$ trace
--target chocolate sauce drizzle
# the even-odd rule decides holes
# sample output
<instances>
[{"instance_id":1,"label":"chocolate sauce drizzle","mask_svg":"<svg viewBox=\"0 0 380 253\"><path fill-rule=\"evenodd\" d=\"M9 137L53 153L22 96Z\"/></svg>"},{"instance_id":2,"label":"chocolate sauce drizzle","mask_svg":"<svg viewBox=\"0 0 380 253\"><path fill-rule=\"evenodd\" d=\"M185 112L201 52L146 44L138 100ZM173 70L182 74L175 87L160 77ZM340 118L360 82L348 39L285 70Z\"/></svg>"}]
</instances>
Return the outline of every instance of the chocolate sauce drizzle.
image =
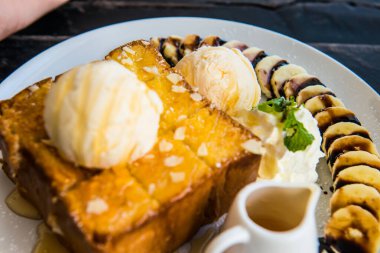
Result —
<instances>
[{"instance_id":1,"label":"chocolate sauce drizzle","mask_svg":"<svg viewBox=\"0 0 380 253\"><path fill-rule=\"evenodd\" d=\"M366 142L358 142L354 143L346 143L343 146L333 150L330 155L327 159L327 163L328 162L330 166L334 166L333 165L338 157L343 154L349 151L355 151L357 150L368 151L370 147L368 143Z\"/></svg>"},{"instance_id":2,"label":"chocolate sauce drizzle","mask_svg":"<svg viewBox=\"0 0 380 253\"><path fill-rule=\"evenodd\" d=\"M181 52L183 52L185 52L186 49L188 49L192 51L194 51L200 46L201 38L199 36L195 36L194 41L193 39L192 43L181 43L180 48ZM181 53L181 54L183 58L183 54Z\"/></svg>"},{"instance_id":3,"label":"chocolate sauce drizzle","mask_svg":"<svg viewBox=\"0 0 380 253\"><path fill-rule=\"evenodd\" d=\"M301 85L298 86L294 92L295 96L296 97L300 91L307 87L311 86L320 85L326 87L318 78L313 77L309 79L304 81Z\"/></svg>"},{"instance_id":4,"label":"chocolate sauce drizzle","mask_svg":"<svg viewBox=\"0 0 380 253\"><path fill-rule=\"evenodd\" d=\"M368 139L372 141L372 140L369 135L368 132L359 131L355 131L348 135L344 135L342 134L329 137L331 138L326 138L324 149L325 147L325 150L328 150L332 143L336 140L340 138L345 136L349 136L353 135L360 136L364 138Z\"/></svg>"},{"instance_id":5,"label":"chocolate sauce drizzle","mask_svg":"<svg viewBox=\"0 0 380 253\"><path fill-rule=\"evenodd\" d=\"M342 180L340 179L336 182L335 187L335 191L347 185L353 184L357 184L359 182L355 181L347 180ZM366 185L372 187L374 186L367 184L363 182L360 182L360 184ZM376 170L380 170L379 169L374 167L368 166Z\"/></svg>"},{"instance_id":6,"label":"chocolate sauce drizzle","mask_svg":"<svg viewBox=\"0 0 380 253\"><path fill-rule=\"evenodd\" d=\"M259 62L264 58L268 56L264 51L262 51L252 60L251 61L252 67L255 68L258 63Z\"/></svg>"},{"instance_id":7,"label":"chocolate sauce drizzle","mask_svg":"<svg viewBox=\"0 0 380 253\"><path fill-rule=\"evenodd\" d=\"M330 95L334 97L336 97L336 96L333 92L329 91L325 91L327 92L321 92L313 96L310 96L312 97L306 99L303 103L304 104L311 99L317 96L324 95Z\"/></svg>"},{"instance_id":8,"label":"chocolate sauce drizzle","mask_svg":"<svg viewBox=\"0 0 380 253\"><path fill-rule=\"evenodd\" d=\"M275 95L272 85L270 84L271 82L272 77L275 71L279 69L281 67L289 64L286 60L282 60L278 62L273 66L268 75L269 90L270 90L272 98L273 97L275 97Z\"/></svg>"},{"instance_id":9,"label":"chocolate sauce drizzle","mask_svg":"<svg viewBox=\"0 0 380 253\"><path fill-rule=\"evenodd\" d=\"M318 113L327 108L335 106L333 100L331 98L330 94L321 94L314 97L318 97L318 98L322 103L324 108L318 111L312 113L313 117Z\"/></svg>"},{"instance_id":10,"label":"chocolate sauce drizzle","mask_svg":"<svg viewBox=\"0 0 380 253\"><path fill-rule=\"evenodd\" d=\"M321 125L319 126L321 134L323 135L323 134L329 126L333 125L339 122L351 122L360 125L362 124L360 122L354 114L349 114L338 117L334 117L332 114L331 121L323 125ZM326 110L328 108L325 108L322 112Z\"/></svg>"},{"instance_id":11,"label":"chocolate sauce drizzle","mask_svg":"<svg viewBox=\"0 0 380 253\"><path fill-rule=\"evenodd\" d=\"M376 169L380 170L380 167L374 166L374 165L369 163L365 161L357 161L359 162L355 163L349 165L336 167L334 171L333 172L333 180L334 182L336 178L339 173L345 169L351 167L361 165L365 165L373 168Z\"/></svg>"}]
</instances>

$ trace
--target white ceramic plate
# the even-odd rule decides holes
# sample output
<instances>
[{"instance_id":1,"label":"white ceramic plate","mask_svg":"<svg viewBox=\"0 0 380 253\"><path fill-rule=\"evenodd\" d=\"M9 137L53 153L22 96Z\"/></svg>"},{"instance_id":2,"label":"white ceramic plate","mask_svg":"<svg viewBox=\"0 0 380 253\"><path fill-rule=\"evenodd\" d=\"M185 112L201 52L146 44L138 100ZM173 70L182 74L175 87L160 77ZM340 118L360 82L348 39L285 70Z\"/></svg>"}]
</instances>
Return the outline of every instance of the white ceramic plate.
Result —
<instances>
[{"instance_id":1,"label":"white ceramic plate","mask_svg":"<svg viewBox=\"0 0 380 253\"><path fill-rule=\"evenodd\" d=\"M293 63L303 66L308 72L317 76L343 100L346 106L354 111L363 124L372 132L372 137L379 148L380 140L380 96L367 84L355 74L338 62L315 49L298 41L277 33L246 24L228 21L200 18L157 18L121 23L94 30L77 36L63 42L45 51L24 64L0 84L0 100L9 98L24 88L44 78L59 74L77 65L98 59L102 59L109 51L127 42L137 39L148 39L153 36L184 35L194 33L202 36L217 35L226 40L237 39L251 46L263 48L269 53L281 56ZM12 213L6 206L3 200L13 188L12 183L0 172L0 252L30 252L36 238L35 228L39 222L20 217ZM327 197L322 202L318 211L321 229L326 216L326 205ZM322 177L323 184L326 191L328 175L326 166L322 164L318 168Z\"/></svg>"}]
</instances>

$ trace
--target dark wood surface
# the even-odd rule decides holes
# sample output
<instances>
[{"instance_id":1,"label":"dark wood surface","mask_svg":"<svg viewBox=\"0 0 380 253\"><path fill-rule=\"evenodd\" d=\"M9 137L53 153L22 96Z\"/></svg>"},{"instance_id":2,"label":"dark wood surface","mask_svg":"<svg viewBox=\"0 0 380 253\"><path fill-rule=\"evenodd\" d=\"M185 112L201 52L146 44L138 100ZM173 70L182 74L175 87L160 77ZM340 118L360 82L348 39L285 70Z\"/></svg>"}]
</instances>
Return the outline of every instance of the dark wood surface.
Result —
<instances>
[{"instance_id":1,"label":"dark wood surface","mask_svg":"<svg viewBox=\"0 0 380 253\"><path fill-rule=\"evenodd\" d=\"M18 67L40 52L66 39L86 31L109 24L130 20L145 18L167 16L193 16L218 18L243 22L263 27L298 39L315 47L336 59L352 70L366 81L380 94L380 0L324 0L320 1L302 0L270 0L266 1L252 0L196 0L192 1L178 0L147 0L143 1L115 0L74 0L47 15L26 29L0 42L0 82Z\"/></svg>"}]
</instances>

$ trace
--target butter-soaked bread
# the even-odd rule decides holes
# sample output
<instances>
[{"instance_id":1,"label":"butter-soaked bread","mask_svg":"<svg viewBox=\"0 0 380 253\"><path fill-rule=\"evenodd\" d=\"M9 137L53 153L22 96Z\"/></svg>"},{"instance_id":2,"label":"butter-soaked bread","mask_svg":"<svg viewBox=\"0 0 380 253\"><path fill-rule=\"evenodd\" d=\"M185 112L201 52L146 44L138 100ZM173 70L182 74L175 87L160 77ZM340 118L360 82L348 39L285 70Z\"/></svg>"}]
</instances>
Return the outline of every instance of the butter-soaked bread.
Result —
<instances>
[{"instance_id":1,"label":"butter-soaked bread","mask_svg":"<svg viewBox=\"0 0 380 253\"><path fill-rule=\"evenodd\" d=\"M161 116L161 129L166 130L175 128L176 124L185 118L193 114L200 109L206 106L208 102L203 99L199 101L195 99L193 99L189 87L181 76L173 71L159 53L149 44L145 44L141 41L135 41L112 51L106 58L114 60L118 62L130 70L136 73L139 79L145 82L149 88L153 89L159 96L163 102L164 110L163 114Z\"/></svg>"},{"instance_id":2,"label":"butter-soaked bread","mask_svg":"<svg viewBox=\"0 0 380 253\"><path fill-rule=\"evenodd\" d=\"M140 182L147 192L161 203L168 205L174 202L187 192L186 189L190 191L209 178L212 174L211 168L187 147L180 141L175 140L169 136L162 136L149 153L140 159L130 165L131 174Z\"/></svg>"},{"instance_id":3,"label":"butter-soaked bread","mask_svg":"<svg viewBox=\"0 0 380 253\"><path fill-rule=\"evenodd\" d=\"M260 157L247 152L241 147L242 143L255 137L223 113L210 107L209 102L198 96L167 64L156 50L145 41L136 41L112 51L106 58L116 60L131 70L160 96L165 108L161 118L157 142L147 154L130 164L97 171L86 169L64 160L50 143L44 128L43 113L45 97L54 83L53 79L46 79L26 89L11 99L0 103L0 142L6 164L4 168L8 176L14 181L21 192L34 203L41 212L46 222L73 252L170 252L177 248L192 236L200 226L215 219L226 212L236 193L246 184L256 179Z\"/></svg>"},{"instance_id":4,"label":"butter-soaked bread","mask_svg":"<svg viewBox=\"0 0 380 253\"><path fill-rule=\"evenodd\" d=\"M80 228L88 241L108 241L108 236L120 233L127 229L135 228L141 222L158 211L160 204L147 193L137 180L133 178L125 167L115 167L93 176L90 179L82 181L65 193L62 199L71 216L76 220L80 221Z\"/></svg>"}]
</instances>

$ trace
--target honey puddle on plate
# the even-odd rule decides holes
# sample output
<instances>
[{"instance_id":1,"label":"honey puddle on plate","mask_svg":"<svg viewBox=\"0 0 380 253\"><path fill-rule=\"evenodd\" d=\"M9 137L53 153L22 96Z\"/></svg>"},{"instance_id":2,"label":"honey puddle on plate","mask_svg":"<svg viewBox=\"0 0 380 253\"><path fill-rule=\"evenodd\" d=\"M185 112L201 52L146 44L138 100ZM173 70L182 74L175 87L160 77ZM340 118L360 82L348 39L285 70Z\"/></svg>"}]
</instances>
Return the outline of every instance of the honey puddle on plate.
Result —
<instances>
[{"instance_id":1,"label":"honey puddle on plate","mask_svg":"<svg viewBox=\"0 0 380 253\"><path fill-rule=\"evenodd\" d=\"M50 229L42 222L38 227L37 231L38 233L38 240L35 245L32 253L69 253L69 251L60 243L58 239ZM29 201L22 197L17 189L14 189L8 196L5 201L7 205L15 214L28 218L37 220L42 218L38 211ZM212 226L207 226L199 235L194 237L189 246L191 245L190 249L184 252L193 253L203 252L208 243L218 232L219 228L223 222L225 218L221 219Z\"/></svg>"},{"instance_id":2,"label":"honey puddle on plate","mask_svg":"<svg viewBox=\"0 0 380 253\"><path fill-rule=\"evenodd\" d=\"M43 222L38 227L37 232L38 230L38 240L34 248L33 253L69 253L69 251L59 242L57 238ZM28 201L20 195L19 190L15 189L8 195L5 201L6 205L16 214L28 218L37 220L42 218L37 209Z\"/></svg>"},{"instance_id":3,"label":"honey puddle on plate","mask_svg":"<svg viewBox=\"0 0 380 253\"><path fill-rule=\"evenodd\" d=\"M69 253L69 251L61 244L57 238L49 228L43 223L41 223L38 227L38 236L39 238L37 242L33 251L33 253Z\"/></svg>"},{"instance_id":4,"label":"honey puddle on plate","mask_svg":"<svg viewBox=\"0 0 380 253\"><path fill-rule=\"evenodd\" d=\"M18 215L28 218L33 219L41 219L41 216L37 209L28 201L20 195L19 190L15 189L8 195L5 201L7 205L12 211Z\"/></svg>"}]
</instances>

